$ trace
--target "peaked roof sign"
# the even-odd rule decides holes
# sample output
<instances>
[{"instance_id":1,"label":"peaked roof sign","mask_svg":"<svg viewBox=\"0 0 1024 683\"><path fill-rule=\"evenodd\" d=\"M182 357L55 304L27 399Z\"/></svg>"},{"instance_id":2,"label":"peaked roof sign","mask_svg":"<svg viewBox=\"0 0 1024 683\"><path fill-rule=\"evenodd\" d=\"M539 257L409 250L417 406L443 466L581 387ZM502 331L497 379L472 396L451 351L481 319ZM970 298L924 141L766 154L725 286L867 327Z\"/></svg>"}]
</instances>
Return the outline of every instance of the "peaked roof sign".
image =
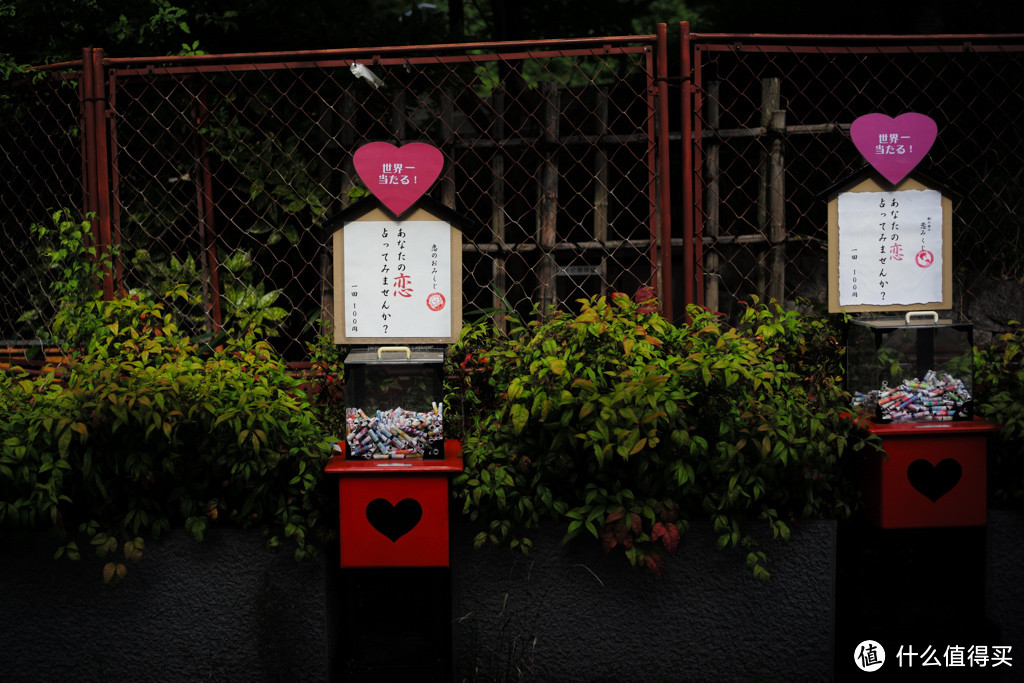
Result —
<instances>
[{"instance_id":1,"label":"peaked roof sign","mask_svg":"<svg viewBox=\"0 0 1024 683\"><path fill-rule=\"evenodd\" d=\"M444 164L443 156L440 150L426 143L409 143L399 147L383 142L375 142L364 145L357 149L353 157L355 170L370 192L397 218L413 205L430 187L439 176Z\"/></svg>"},{"instance_id":2,"label":"peaked roof sign","mask_svg":"<svg viewBox=\"0 0 1024 683\"><path fill-rule=\"evenodd\" d=\"M855 146L871 166L894 185L904 179L920 162L931 148L937 136L937 126L934 120L925 115L916 113L905 113L895 118L879 113L874 113L859 117L851 124L850 133Z\"/></svg>"}]
</instances>

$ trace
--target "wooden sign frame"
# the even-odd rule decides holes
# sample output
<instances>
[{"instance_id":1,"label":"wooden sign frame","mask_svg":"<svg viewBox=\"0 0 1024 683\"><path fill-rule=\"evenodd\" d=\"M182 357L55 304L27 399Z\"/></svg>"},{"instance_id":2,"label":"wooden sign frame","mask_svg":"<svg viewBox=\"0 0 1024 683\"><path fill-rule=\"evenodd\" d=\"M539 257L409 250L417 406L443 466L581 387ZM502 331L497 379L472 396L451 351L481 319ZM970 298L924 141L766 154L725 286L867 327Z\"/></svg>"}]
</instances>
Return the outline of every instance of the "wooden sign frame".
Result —
<instances>
[{"instance_id":1,"label":"wooden sign frame","mask_svg":"<svg viewBox=\"0 0 1024 683\"><path fill-rule=\"evenodd\" d=\"M832 195L828 202L828 309L830 313L844 311L850 313L881 312L900 312L918 310L949 310L953 309L952 275L952 198L941 188L925 183L910 175L895 186L885 181L880 181L872 174L858 181L853 181ZM941 227L942 249L941 300L908 304L872 304L839 306L839 291L840 258L839 249L839 194L846 192L877 192L892 193L907 190L933 190L939 192L941 197L942 216Z\"/></svg>"},{"instance_id":2,"label":"wooden sign frame","mask_svg":"<svg viewBox=\"0 0 1024 683\"><path fill-rule=\"evenodd\" d=\"M461 335L462 321L462 231L452 225L452 221L440 211L432 211L421 204L406 212L399 220L378 205L364 212L355 214L332 234L334 303L334 343L347 345L402 344L446 344L456 342ZM349 336L347 319L349 293L346 287L344 268L345 260L345 227L360 221L393 223L396 227L416 221L440 222L447 224L449 229L450 271L447 275L450 279L450 300L445 303L450 319L450 334L446 336Z\"/></svg>"}]
</instances>

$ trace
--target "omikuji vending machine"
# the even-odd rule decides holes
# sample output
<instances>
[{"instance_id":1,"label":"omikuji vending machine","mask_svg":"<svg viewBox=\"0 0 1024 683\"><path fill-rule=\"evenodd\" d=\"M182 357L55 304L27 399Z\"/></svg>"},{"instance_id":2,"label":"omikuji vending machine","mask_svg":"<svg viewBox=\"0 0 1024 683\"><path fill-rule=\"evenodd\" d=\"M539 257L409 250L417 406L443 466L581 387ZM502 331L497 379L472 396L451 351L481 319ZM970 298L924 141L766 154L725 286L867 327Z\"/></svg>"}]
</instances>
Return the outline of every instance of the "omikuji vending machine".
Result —
<instances>
[{"instance_id":1,"label":"omikuji vending machine","mask_svg":"<svg viewBox=\"0 0 1024 683\"><path fill-rule=\"evenodd\" d=\"M459 442L445 439L443 417L444 397L442 375L444 349L433 347L424 348L383 346L353 349L346 359L346 440L325 470L339 476L339 505L340 563L342 567L449 566L448 476L462 469Z\"/></svg>"},{"instance_id":2,"label":"omikuji vending machine","mask_svg":"<svg viewBox=\"0 0 1024 683\"><path fill-rule=\"evenodd\" d=\"M464 220L437 202L422 197L413 207L397 217L376 199L364 199L339 216L333 240L334 262L335 342L351 346L345 361L346 437L325 471L339 476L340 562L342 567L448 566L448 486L450 476L462 469L460 443L444 439L443 361L446 345L456 341L461 331L461 230L456 226Z\"/></svg>"},{"instance_id":3,"label":"omikuji vending machine","mask_svg":"<svg viewBox=\"0 0 1024 683\"><path fill-rule=\"evenodd\" d=\"M338 668L344 680L446 680L451 669L451 617L449 487L451 477L462 471L461 444L445 435L443 366L447 345L459 339L462 323L461 267L463 218L434 200L418 196L409 206L389 204L380 197L365 198L336 217L333 244L334 341L349 348L344 362L346 431L324 471L338 477L339 571L334 582L336 621L340 626ZM379 155L362 158L364 182L415 183L437 151L426 145L394 146L372 142ZM411 146L416 153L402 155Z\"/></svg>"},{"instance_id":4,"label":"omikuji vending machine","mask_svg":"<svg viewBox=\"0 0 1024 683\"><path fill-rule=\"evenodd\" d=\"M854 397L854 409L869 421L871 432L882 438L886 456L873 456L866 464L862 479L866 516L883 528L962 526L980 526L986 522L986 441L994 426L973 416L973 328L969 324L940 319L936 313L911 313L899 318L860 318L851 320L847 342L847 384Z\"/></svg>"},{"instance_id":5,"label":"omikuji vending machine","mask_svg":"<svg viewBox=\"0 0 1024 683\"><path fill-rule=\"evenodd\" d=\"M830 251L830 311L850 314L846 372L847 386L854 396L854 409L868 421L870 431L880 437L886 454L870 455L861 474L866 516L882 528L978 526L986 522L986 439L997 427L973 416L973 327L952 317L952 249L951 226L952 202L945 190L929 180L912 175L895 185L871 173L842 184L829 201Z\"/></svg>"}]
</instances>

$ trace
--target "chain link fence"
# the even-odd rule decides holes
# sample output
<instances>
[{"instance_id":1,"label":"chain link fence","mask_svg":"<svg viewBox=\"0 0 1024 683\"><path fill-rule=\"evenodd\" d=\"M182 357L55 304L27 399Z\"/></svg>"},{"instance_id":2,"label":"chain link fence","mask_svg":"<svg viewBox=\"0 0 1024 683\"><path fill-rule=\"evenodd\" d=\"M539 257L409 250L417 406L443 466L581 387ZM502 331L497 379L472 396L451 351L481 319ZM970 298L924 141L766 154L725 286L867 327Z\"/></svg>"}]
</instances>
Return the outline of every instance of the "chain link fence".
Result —
<instances>
[{"instance_id":1,"label":"chain link fence","mask_svg":"<svg viewBox=\"0 0 1024 683\"><path fill-rule=\"evenodd\" d=\"M850 124L861 115L877 112L895 117L906 112L924 113L938 122L938 138L918 169L953 194L954 315L995 331L1010 318L1024 316L1021 301L1024 261L1021 257L1024 180L1020 160L1024 154L1024 90L1024 43L1020 36L979 36L865 37L713 35L687 34L684 28L682 49L691 66L693 165L682 172L693 193L693 229L695 290L709 308L730 313L751 294L790 301L803 298L823 309L827 299L827 190L866 167L849 136Z\"/></svg>"},{"instance_id":2,"label":"chain link fence","mask_svg":"<svg viewBox=\"0 0 1024 683\"><path fill-rule=\"evenodd\" d=\"M0 345L21 348L27 345L38 345L38 330L46 324L54 312L49 295L52 274L43 258L44 249L58 245L42 243L30 227L34 224L49 225L49 215L64 206L79 207L85 192L81 127L80 70L57 69L42 72L35 78L12 82L9 89L0 95L0 112L5 123L0 132L0 207L5 247L0 254Z\"/></svg>"},{"instance_id":3,"label":"chain link fence","mask_svg":"<svg viewBox=\"0 0 1024 683\"><path fill-rule=\"evenodd\" d=\"M1021 214L1024 98L1024 41L1018 36L847 37L692 34L682 25L679 68L670 75L664 30L653 36L294 53L113 60L86 49L82 61L41 69L30 78L7 82L0 95L6 127L0 131L0 219L8 246L0 257L0 339L19 348L45 337L55 306L50 283L59 275L42 255L56 246L29 230L59 208L91 213L95 243L116 255L105 293L142 290L158 298L179 284L188 295L166 300L194 335L228 326L257 328L291 360L301 361L333 311L329 250L332 219L360 193L351 155L367 141L428 142L444 152L446 167L428 194L469 219L463 255L464 314L529 313L533 306L571 308L580 296L653 287L667 313L679 319L688 300L731 315L750 294L823 307L827 298L827 219L825 193L865 164L849 139L849 125L862 114L920 112L937 120L940 135L920 169L954 192L954 314L996 331L1011 317L1024 318ZM365 66L380 82L355 76L353 62Z\"/></svg>"},{"instance_id":4,"label":"chain link fence","mask_svg":"<svg viewBox=\"0 0 1024 683\"><path fill-rule=\"evenodd\" d=\"M4 177L17 179L0 192L8 245L0 323L0 338L32 339L54 311L46 281L55 275L40 258L27 226L46 221L50 208L84 206L96 215L98 244L111 243L116 257L108 291L143 291L159 299L177 285L188 294L165 299L195 335L225 327L257 329L291 360L300 360L332 311L330 236L333 217L364 191L352 166L353 151L369 141L427 142L442 150L447 164L429 194L464 216L472 227L464 236L464 315L529 313L533 306L571 308L577 298L614 291L634 292L641 286L658 286L662 235L669 217L658 211L658 166L668 147L658 141L658 112L667 106L656 85L656 36L538 44L465 45L331 52L107 60L97 51L87 51L83 67L48 71L11 87L5 101L24 130L7 130L0 139Z\"/></svg>"}]
</instances>

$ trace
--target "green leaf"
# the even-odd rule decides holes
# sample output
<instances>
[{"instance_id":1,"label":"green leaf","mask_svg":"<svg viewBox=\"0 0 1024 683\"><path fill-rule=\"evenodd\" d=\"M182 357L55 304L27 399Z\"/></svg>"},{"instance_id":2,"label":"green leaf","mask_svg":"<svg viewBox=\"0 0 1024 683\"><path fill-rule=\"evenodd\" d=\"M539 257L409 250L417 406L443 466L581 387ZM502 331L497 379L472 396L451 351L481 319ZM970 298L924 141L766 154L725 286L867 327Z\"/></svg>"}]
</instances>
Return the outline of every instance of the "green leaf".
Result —
<instances>
[{"instance_id":1,"label":"green leaf","mask_svg":"<svg viewBox=\"0 0 1024 683\"><path fill-rule=\"evenodd\" d=\"M520 378L514 378L507 389L507 394L510 400L515 401L522 397L525 390Z\"/></svg>"},{"instance_id":2,"label":"green leaf","mask_svg":"<svg viewBox=\"0 0 1024 683\"><path fill-rule=\"evenodd\" d=\"M512 405L511 410L512 421L514 433L518 435L522 433L529 418L529 412L525 406L517 403Z\"/></svg>"}]
</instances>

